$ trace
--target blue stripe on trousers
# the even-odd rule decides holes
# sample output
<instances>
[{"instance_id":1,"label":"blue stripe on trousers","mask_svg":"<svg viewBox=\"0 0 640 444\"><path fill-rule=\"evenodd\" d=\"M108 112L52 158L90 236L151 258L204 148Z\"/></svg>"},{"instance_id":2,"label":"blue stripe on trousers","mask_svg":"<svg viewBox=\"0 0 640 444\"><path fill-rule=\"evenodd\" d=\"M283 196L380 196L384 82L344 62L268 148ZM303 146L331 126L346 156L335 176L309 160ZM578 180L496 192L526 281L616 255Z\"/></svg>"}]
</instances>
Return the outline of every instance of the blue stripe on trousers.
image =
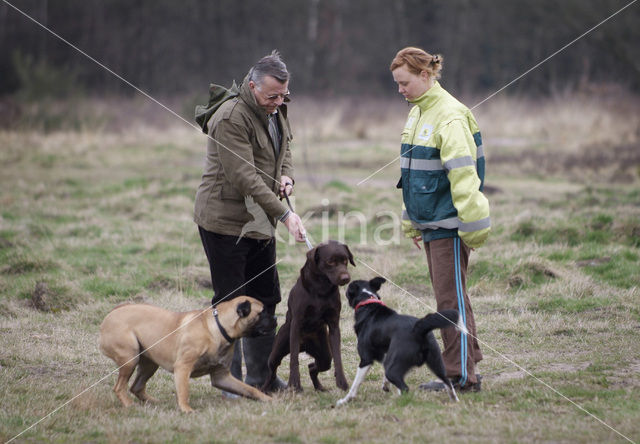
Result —
<instances>
[{"instance_id":1,"label":"blue stripe on trousers","mask_svg":"<svg viewBox=\"0 0 640 444\"><path fill-rule=\"evenodd\" d=\"M454 238L454 257L455 277L455 281L458 304L459 311L465 326L466 326L466 317L464 295L461 277L460 250L460 238ZM461 348L461 371L460 386L465 386L467 379L467 335L462 331L460 332Z\"/></svg>"}]
</instances>

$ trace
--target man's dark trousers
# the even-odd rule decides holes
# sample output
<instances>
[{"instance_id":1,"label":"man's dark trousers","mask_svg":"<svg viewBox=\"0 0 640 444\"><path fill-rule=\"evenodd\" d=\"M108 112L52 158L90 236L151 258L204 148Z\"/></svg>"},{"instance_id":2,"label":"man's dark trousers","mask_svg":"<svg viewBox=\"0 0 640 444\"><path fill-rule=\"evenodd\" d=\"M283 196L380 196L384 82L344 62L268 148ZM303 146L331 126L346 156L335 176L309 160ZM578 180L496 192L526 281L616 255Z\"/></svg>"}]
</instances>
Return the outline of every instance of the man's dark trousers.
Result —
<instances>
[{"instance_id":1,"label":"man's dark trousers","mask_svg":"<svg viewBox=\"0 0 640 444\"><path fill-rule=\"evenodd\" d=\"M255 298L263 303L267 312L274 315L276 305L281 299L279 279L275 264L276 258L276 245L275 238L261 240L214 233L199 227L199 231L203 246L209 263L214 293L212 304L238 296L245 295ZM240 344L236 344L231 372L234 377L242 380L241 349ZM265 364L271 349L260 351L264 356Z\"/></svg>"}]
</instances>

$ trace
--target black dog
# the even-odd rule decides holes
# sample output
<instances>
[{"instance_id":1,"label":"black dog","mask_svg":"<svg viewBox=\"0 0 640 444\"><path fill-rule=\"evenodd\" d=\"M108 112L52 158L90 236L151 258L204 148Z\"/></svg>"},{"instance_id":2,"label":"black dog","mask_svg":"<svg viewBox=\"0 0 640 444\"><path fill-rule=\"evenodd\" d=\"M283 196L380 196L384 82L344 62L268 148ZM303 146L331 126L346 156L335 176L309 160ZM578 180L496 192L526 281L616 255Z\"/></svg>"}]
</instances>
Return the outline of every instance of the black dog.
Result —
<instances>
[{"instance_id":1,"label":"black dog","mask_svg":"<svg viewBox=\"0 0 640 444\"><path fill-rule=\"evenodd\" d=\"M347 289L346 295L350 305L355 309L355 330L357 337L357 346L360 362L354 382L348 394L336 403L340 406L355 397L359 386L364 379L374 361L382 362L385 370L385 378L382 389L388 392L388 382L394 384L400 392L409 391L404 379L407 372L412 368L426 363L436 376L444 382L452 400L458 400L454 387L447 377L439 346L432 331L433 329L454 326L464 330L464 326L458 324L459 314L457 310L446 310L428 315L421 319L411 316L399 314L384 304L377 293L385 279L380 276L368 281L361 280L353 281Z\"/></svg>"},{"instance_id":2,"label":"black dog","mask_svg":"<svg viewBox=\"0 0 640 444\"><path fill-rule=\"evenodd\" d=\"M333 358L335 366L335 374L337 386L346 391L349 387L343 371L340 348L340 337L339 320L341 308L339 286L347 284L351 279L347 269L348 262L355 266L352 254L346 245L333 241L316 246L307 253L307 259L300 272L300 276L290 292L288 300L288 309L285 322L278 332L268 362L270 374L262 388L265 392L276 378L276 371L285 355L290 354L290 370L288 386L297 391L302 391L300 380L298 354L304 351L316 360L308 366L311 379L316 390L324 390L318 379L318 373L329 370Z\"/></svg>"}]
</instances>

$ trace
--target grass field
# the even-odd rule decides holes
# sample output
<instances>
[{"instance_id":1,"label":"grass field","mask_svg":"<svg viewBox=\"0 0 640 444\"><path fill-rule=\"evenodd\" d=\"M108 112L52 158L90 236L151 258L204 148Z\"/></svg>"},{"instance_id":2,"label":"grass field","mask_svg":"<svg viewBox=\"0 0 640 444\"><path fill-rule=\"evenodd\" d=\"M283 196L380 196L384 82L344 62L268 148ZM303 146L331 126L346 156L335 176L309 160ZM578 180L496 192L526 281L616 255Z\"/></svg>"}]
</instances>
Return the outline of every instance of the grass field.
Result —
<instances>
[{"instance_id":1,"label":"grass field","mask_svg":"<svg viewBox=\"0 0 640 444\"><path fill-rule=\"evenodd\" d=\"M487 166L487 193L491 203L493 231L487 244L471 254L469 287L484 357L478 368L483 375L483 392L462 395L460 403L451 403L446 395L412 390L433 376L423 367L408 375L411 392L403 396L381 392L382 372L376 365L353 402L340 408L333 407L343 393L336 388L330 371L320 377L329 391L315 394L305 370L307 359L301 359L303 394L279 394L273 403L223 399L206 377L192 380L190 402L197 413L185 416L177 410L172 375L159 370L148 389L161 403L122 409L113 392L115 364L97 351L98 324L117 303L128 300L148 302L177 311L204 308L212 296L207 264L191 215L205 152L205 136L177 122L149 125L134 122L115 131L100 119L100 130L82 124L77 131L2 130L0 142L0 440L18 442L271 442L283 443L402 442L634 442L640 441L640 112L638 99L558 98L536 103L498 97L474 111L483 130ZM422 315L435 307L423 253L400 235L397 223L401 197L394 186L399 173L397 161L362 183L363 179L397 157L399 133L408 108L399 100L361 104L294 102L291 109L295 138L296 206L314 243L330 237L347 242L357 259L352 278L388 277L381 293L387 304L401 312ZM305 245L292 245L281 227L278 266L285 300L305 259ZM350 383L358 364L352 310L344 304L341 318L343 358ZM282 323L286 303L281 303L277 313ZM288 375L288 359L278 373Z\"/></svg>"}]
</instances>

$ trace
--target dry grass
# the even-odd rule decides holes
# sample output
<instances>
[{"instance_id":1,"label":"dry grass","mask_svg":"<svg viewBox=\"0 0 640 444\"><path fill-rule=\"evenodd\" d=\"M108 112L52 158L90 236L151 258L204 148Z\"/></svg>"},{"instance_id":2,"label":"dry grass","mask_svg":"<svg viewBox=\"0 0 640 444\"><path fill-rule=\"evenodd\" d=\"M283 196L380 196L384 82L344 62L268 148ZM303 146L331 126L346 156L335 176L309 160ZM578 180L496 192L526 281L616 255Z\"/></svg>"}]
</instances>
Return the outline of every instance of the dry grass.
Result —
<instances>
[{"instance_id":1,"label":"dry grass","mask_svg":"<svg viewBox=\"0 0 640 444\"><path fill-rule=\"evenodd\" d=\"M119 133L88 131L43 134L8 131L0 132L0 439L7 441L59 407L66 405L19 437L16 442L187 442L460 442L618 442L639 440L640 349L636 338L640 327L639 297L640 227L638 160L620 166L626 178L612 186L605 182L616 170L600 176L595 164L582 162L577 169L557 170L555 158L568 159L599 144L609 148L638 144L638 101L632 98L613 107L605 100L578 97L537 103L497 98L475 111L485 136L494 231L487 245L471 254L470 290L485 358L478 369L485 375L483 392L463 396L459 404L451 404L445 395L416 391L400 397L379 391L383 372L375 366L355 401L341 409L332 408L342 393L336 388L330 371L321 378L330 391L316 394L303 370L303 394L280 394L272 404L223 400L205 377L192 381L191 403L198 413L186 416L177 411L171 374L159 371L148 389L161 403L123 410L112 393L114 364L99 353L96 344L98 325L109 310L121 300L147 301L176 311L205 307L210 297L207 264L191 216L194 192L200 180L205 138L188 127L172 126L162 129L136 124ZM379 101L311 103L301 99L292 106L295 140L297 206L314 241L343 236L359 261L352 278L370 278L378 271L407 291L386 283L381 292L386 303L404 313L423 314L434 306L424 256L390 227L384 234L397 241L383 247L372 240L377 227L388 221L381 212L398 213L397 161L360 186L358 182L398 155L397 139L407 108L400 102ZM279 264L283 295L288 293L304 260L304 246L288 244L284 231L280 231ZM341 318L343 355L347 377L352 380L358 362L351 310L344 306ZM66 299L68 305L54 312L34 310L31 301L39 282L45 282L50 300ZM533 378L529 371L619 432L613 431ZM355 217L340 226L340 216L357 211L367 223L365 242ZM412 388L431 376L423 367L411 373L407 381ZM286 305L282 303L276 312L282 319ZM287 375L287 359L279 373Z\"/></svg>"}]
</instances>

